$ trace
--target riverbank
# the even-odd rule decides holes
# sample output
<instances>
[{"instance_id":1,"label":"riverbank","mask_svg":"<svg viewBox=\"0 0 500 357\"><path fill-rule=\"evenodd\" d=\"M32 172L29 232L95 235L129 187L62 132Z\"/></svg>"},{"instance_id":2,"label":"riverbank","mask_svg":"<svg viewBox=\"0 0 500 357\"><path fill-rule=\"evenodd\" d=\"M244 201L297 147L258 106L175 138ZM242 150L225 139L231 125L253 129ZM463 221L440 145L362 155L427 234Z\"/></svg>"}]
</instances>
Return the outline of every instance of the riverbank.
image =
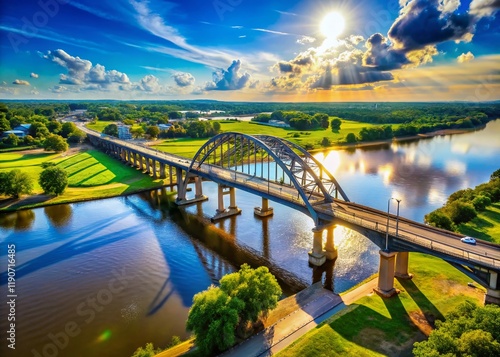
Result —
<instances>
[{"instance_id":1,"label":"riverbank","mask_svg":"<svg viewBox=\"0 0 500 357\"><path fill-rule=\"evenodd\" d=\"M7 212L65 203L72 203L119 196L125 196L163 187L167 182L166 180L154 179L133 168L129 167L118 161L86 145L73 148L65 153L48 153L40 149L0 154L0 171L9 171L13 169L19 169L27 173L34 183L33 194L15 199L6 197L0 198L0 212ZM43 162L51 162L64 169L68 172L69 186L64 193L58 196L45 195L38 183L38 178L42 170Z\"/></svg>"},{"instance_id":2,"label":"riverbank","mask_svg":"<svg viewBox=\"0 0 500 357\"><path fill-rule=\"evenodd\" d=\"M325 321L278 354L279 357L330 355L363 356L379 356L386 355L411 356L413 343L425 339L433 329L437 319L442 320L443 316L467 298L479 304L483 303L485 289L469 286L470 279L441 259L412 252L410 259L410 271L414 274L413 280L395 279L395 287L400 290L399 294L389 299L385 299L372 292L337 311Z\"/></svg>"}]
</instances>

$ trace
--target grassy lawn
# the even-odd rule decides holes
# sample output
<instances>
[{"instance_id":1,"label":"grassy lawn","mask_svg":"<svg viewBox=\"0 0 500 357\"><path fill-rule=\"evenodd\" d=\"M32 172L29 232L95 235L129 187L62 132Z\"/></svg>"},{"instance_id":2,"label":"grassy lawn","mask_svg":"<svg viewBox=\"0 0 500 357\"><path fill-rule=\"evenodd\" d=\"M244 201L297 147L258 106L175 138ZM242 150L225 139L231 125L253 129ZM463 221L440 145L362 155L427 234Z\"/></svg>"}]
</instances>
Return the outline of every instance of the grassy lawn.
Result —
<instances>
[{"instance_id":1,"label":"grassy lawn","mask_svg":"<svg viewBox=\"0 0 500 357\"><path fill-rule=\"evenodd\" d=\"M372 127L372 124L349 121L343 120L341 130L335 134L331 129L307 131L303 131L287 128L280 128L262 125L252 122L219 121L222 132L237 132L252 135L266 134L286 139L296 143L302 146L309 144L319 148L322 138L327 136L334 145L341 140L349 133L358 134L363 127ZM169 139L160 144L154 146L156 149L189 158L193 158L197 150L209 139L178 138L180 139Z\"/></svg>"},{"instance_id":2,"label":"grassy lawn","mask_svg":"<svg viewBox=\"0 0 500 357\"><path fill-rule=\"evenodd\" d=\"M63 156L63 154L39 153L28 154L14 153L0 153L0 171L9 171L18 168L28 173L33 179L35 184L33 196L23 196L21 200L2 207L0 210L15 209L42 206L41 205L71 202L115 196L161 186L164 181L159 179L155 180L151 177L142 173L134 168L127 166L120 162L97 150L90 150L69 156ZM55 197L38 197L34 195L39 195L44 192L38 184L38 177L42 170L41 163L50 160L68 172L69 186L62 195Z\"/></svg>"},{"instance_id":3,"label":"grassy lawn","mask_svg":"<svg viewBox=\"0 0 500 357\"><path fill-rule=\"evenodd\" d=\"M467 298L481 304L484 298L484 289L468 287L469 278L442 260L421 254L413 253L410 256L410 271L415 275L412 280L395 280L396 287L401 290L400 294L390 299L384 299L375 294L360 299L338 314L305 335L290 346L278 354L279 357L292 356L358 356L411 355L413 343L423 339L429 334L436 319L442 319L444 315Z\"/></svg>"},{"instance_id":4,"label":"grassy lawn","mask_svg":"<svg viewBox=\"0 0 500 357\"><path fill-rule=\"evenodd\" d=\"M461 224L459 227L459 231L463 234L495 243L500 244L500 203L495 203L489 206L488 206L486 210L482 212L478 212L478 216L471 221L465 224Z\"/></svg>"},{"instance_id":5,"label":"grassy lawn","mask_svg":"<svg viewBox=\"0 0 500 357\"><path fill-rule=\"evenodd\" d=\"M106 126L115 122L101 121L96 121L98 122L85 124L86 127L93 130L100 132L102 132Z\"/></svg>"},{"instance_id":6,"label":"grassy lawn","mask_svg":"<svg viewBox=\"0 0 500 357\"><path fill-rule=\"evenodd\" d=\"M43 169L42 170L41 164L46 161L51 161L55 162L60 156L60 154L48 153L43 152L30 154L25 154L17 152L9 152L7 153L0 153L0 172L6 172L15 169L20 169L28 173L28 174L33 180L35 192L41 192L42 190L38 183L38 178Z\"/></svg>"}]
</instances>

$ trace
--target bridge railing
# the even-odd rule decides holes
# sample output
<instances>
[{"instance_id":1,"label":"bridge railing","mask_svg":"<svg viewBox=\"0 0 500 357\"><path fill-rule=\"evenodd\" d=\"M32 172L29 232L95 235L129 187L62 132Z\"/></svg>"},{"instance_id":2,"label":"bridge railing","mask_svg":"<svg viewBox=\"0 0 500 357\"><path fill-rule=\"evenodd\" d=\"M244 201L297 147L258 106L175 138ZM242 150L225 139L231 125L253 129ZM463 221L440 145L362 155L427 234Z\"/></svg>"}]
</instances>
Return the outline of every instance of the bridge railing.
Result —
<instances>
[{"instance_id":1,"label":"bridge railing","mask_svg":"<svg viewBox=\"0 0 500 357\"><path fill-rule=\"evenodd\" d=\"M397 238L406 241L413 243L433 251L439 252L445 255L448 255L474 263L492 267L497 269L500 268L500 261L496 259L487 257L452 246L448 244L435 241L423 236L407 231L403 228L398 228L397 234ZM338 211L334 211L333 213L335 217L354 224L377 231L384 234L388 231L391 236L396 237L396 230L394 226L389 226L372 221L368 219L357 217L353 214L350 214Z\"/></svg>"}]
</instances>

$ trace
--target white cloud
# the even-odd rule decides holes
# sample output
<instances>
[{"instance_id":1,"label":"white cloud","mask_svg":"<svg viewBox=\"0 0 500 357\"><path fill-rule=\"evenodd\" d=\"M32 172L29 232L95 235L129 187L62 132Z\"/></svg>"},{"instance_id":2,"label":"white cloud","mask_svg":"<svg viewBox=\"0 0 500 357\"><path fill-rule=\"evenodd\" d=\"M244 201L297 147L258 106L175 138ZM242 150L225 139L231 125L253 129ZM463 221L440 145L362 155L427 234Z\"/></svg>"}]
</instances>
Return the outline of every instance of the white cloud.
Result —
<instances>
[{"instance_id":1,"label":"white cloud","mask_svg":"<svg viewBox=\"0 0 500 357\"><path fill-rule=\"evenodd\" d=\"M234 60L227 70L219 69L213 73L213 81L207 82L204 89L208 91L213 90L237 90L246 87L249 82L251 78L250 74L246 73L240 74L241 64L241 60Z\"/></svg>"},{"instance_id":2,"label":"white cloud","mask_svg":"<svg viewBox=\"0 0 500 357\"><path fill-rule=\"evenodd\" d=\"M109 86L114 83L119 84L125 84L130 83L128 76L124 73L114 70L106 70L104 66L97 64L95 66L88 60L72 56L61 49L53 51L48 51L47 55L43 55L43 58L48 59L67 69L69 73L65 74L61 74L59 83L69 85L89 85L93 84L98 86L102 89L108 89Z\"/></svg>"},{"instance_id":3,"label":"white cloud","mask_svg":"<svg viewBox=\"0 0 500 357\"><path fill-rule=\"evenodd\" d=\"M141 91L156 93L160 92L163 89L159 82L159 79L153 75L146 75L141 79L139 84L134 88Z\"/></svg>"},{"instance_id":4,"label":"white cloud","mask_svg":"<svg viewBox=\"0 0 500 357\"><path fill-rule=\"evenodd\" d=\"M474 56L470 51L466 53L463 53L459 56L457 58L457 62L460 63L464 63L472 61L474 58Z\"/></svg>"},{"instance_id":5,"label":"white cloud","mask_svg":"<svg viewBox=\"0 0 500 357\"><path fill-rule=\"evenodd\" d=\"M195 80L195 79L193 75L189 73L180 72L172 75L173 78L176 83L179 87L186 87L194 84Z\"/></svg>"},{"instance_id":6,"label":"white cloud","mask_svg":"<svg viewBox=\"0 0 500 357\"><path fill-rule=\"evenodd\" d=\"M304 45L308 44L313 43L316 41L316 38L308 36L303 36L296 41L299 44Z\"/></svg>"},{"instance_id":7,"label":"white cloud","mask_svg":"<svg viewBox=\"0 0 500 357\"><path fill-rule=\"evenodd\" d=\"M24 80L15 79L12 83L16 85L21 85L30 86L30 83L28 81Z\"/></svg>"},{"instance_id":8,"label":"white cloud","mask_svg":"<svg viewBox=\"0 0 500 357\"><path fill-rule=\"evenodd\" d=\"M39 75L35 73L31 72L33 73L30 73L30 77L33 78L39 78Z\"/></svg>"},{"instance_id":9,"label":"white cloud","mask_svg":"<svg viewBox=\"0 0 500 357\"><path fill-rule=\"evenodd\" d=\"M62 93L68 91L68 88L64 86L58 85L56 85L49 89L49 90L54 93Z\"/></svg>"},{"instance_id":10,"label":"white cloud","mask_svg":"<svg viewBox=\"0 0 500 357\"><path fill-rule=\"evenodd\" d=\"M500 9L500 1L498 0L473 0L470 5L470 12L471 14L479 16L479 17L490 16L494 15L494 13Z\"/></svg>"}]
</instances>

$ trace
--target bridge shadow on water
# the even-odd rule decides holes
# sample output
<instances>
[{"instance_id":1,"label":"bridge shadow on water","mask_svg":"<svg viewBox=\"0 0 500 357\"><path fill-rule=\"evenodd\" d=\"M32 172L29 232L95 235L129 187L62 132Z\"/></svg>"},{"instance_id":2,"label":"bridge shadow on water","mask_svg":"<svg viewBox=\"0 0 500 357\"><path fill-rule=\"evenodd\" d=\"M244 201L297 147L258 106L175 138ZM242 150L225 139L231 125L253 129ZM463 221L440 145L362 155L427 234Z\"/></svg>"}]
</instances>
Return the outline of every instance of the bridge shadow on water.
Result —
<instances>
[{"instance_id":1,"label":"bridge shadow on water","mask_svg":"<svg viewBox=\"0 0 500 357\"><path fill-rule=\"evenodd\" d=\"M141 232L141 227L132 227L110 234L106 234L103 230L114 223L118 222L127 216L128 212L115 215L112 219L104 219L99 222L93 222L79 230L83 233L77 233L75 237L33 259L21 264L16 267L16 277L19 278L47 267L56 264L84 253L87 253L104 246L131 237ZM57 242L57 237L53 241L32 245L26 246L22 243L16 243L16 249L19 245L19 251L38 247L52 243ZM0 285L4 285L7 281L7 271L0 275Z\"/></svg>"}]
</instances>

